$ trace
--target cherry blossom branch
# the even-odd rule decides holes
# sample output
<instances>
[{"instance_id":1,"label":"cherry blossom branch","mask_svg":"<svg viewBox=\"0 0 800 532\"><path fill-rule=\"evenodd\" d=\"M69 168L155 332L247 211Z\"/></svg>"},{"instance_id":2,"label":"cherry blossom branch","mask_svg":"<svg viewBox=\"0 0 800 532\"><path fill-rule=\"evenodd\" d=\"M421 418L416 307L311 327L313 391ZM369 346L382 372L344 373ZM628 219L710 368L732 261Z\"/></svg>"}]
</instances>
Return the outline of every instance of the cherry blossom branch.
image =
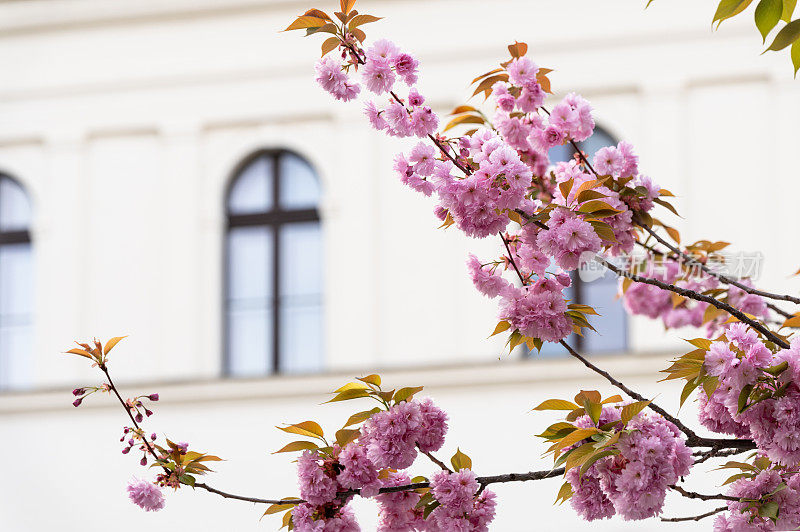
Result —
<instances>
[{"instance_id":1,"label":"cherry blossom branch","mask_svg":"<svg viewBox=\"0 0 800 532\"><path fill-rule=\"evenodd\" d=\"M450 472L453 472L449 467L440 460L434 456L431 452L427 451L420 451L427 457L435 464L443 470Z\"/></svg>"},{"instance_id":2,"label":"cherry blossom branch","mask_svg":"<svg viewBox=\"0 0 800 532\"><path fill-rule=\"evenodd\" d=\"M706 501L713 500L722 500L738 502L740 499L736 497L719 494L713 495L702 494L686 490L680 486L676 485L671 485L670 488L676 491L686 498L695 499Z\"/></svg>"},{"instance_id":3,"label":"cherry blossom branch","mask_svg":"<svg viewBox=\"0 0 800 532\"><path fill-rule=\"evenodd\" d=\"M784 349L788 349L789 345L786 341L779 337L758 321L751 318L741 311L730 305L715 298L689 289L676 286L653 278L643 277L631 272L624 271L610 263L601 257L596 256L595 260L602 264L619 276L628 278L635 282L649 284L665 290L671 291L685 297L710 304L715 307L728 313L759 332L766 338Z\"/></svg>"},{"instance_id":4,"label":"cherry blossom branch","mask_svg":"<svg viewBox=\"0 0 800 532\"><path fill-rule=\"evenodd\" d=\"M639 225L661 244L682 257L692 265L696 265L705 273L716 278L726 284L733 285L748 293L771 299L793 302L800 305L800 298L783 294L777 294L764 291L748 286L724 275L713 271L706 265L668 242L659 235L651 228L644 225Z\"/></svg>"},{"instance_id":5,"label":"cherry blossom branch","mask_svg":"<svg viewBox=\"0 0 800 532\"><path fill-rule=\"evenodd\" d=\"M695 521L699 521L707 517L709 517L724 511L728 510L728 506L723 506L702 514L694 516L684 517L662 518L661 519L662 522L676 522Z\"/></svg>"}]
</instances>

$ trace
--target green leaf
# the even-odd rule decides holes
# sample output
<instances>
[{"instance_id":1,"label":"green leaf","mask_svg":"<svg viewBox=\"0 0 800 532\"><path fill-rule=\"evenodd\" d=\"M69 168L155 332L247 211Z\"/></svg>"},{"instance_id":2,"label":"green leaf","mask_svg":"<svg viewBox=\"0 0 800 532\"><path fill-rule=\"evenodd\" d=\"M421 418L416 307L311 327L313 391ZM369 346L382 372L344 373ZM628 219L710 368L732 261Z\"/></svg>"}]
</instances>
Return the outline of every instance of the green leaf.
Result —
<instances>
[{"instance_id":1,"label":"green leaf","mask_svg":"<svg viewBox=\"0 0 800 532\"><path fill-rule=\"evenodd\" d=\"M503 332L507 330L511 327L510 323L506 321L502 321L497 324L497 325L494 331L490 336L490 337L498 334Z\"/></svg>"},{"instance_id":2,"label":"green leaf","mask_svg":"<svg viewBox=\"0 0 800 532\"><path fill-rule=\"evenodd\" d=\"M290 425L286 427L275 427L285 432L318 438L323 438L324 434L322 429L319 424L313 421L306 421L299 423Z\"/></svg>"},{"instance_id":3,"label":"green leaf","mask_svg":"<svg viewBox=\"0 0 800 532\"><path fill-rule=\"evenodd\" d=\"M459 447L456 452L451 459L451 463L455 471L458 471L462 469L472 469L472 461L470 457L460 451Z\"/></svg>"},{"instance_id":4,"label":"green leaf","mask_svg":"<svg viewBox=\"0 0 800 532\"><path fill-rule=\"evenodd\" d=\"M608 449L597 453L593 455L585 461L581 467L580 472L581 475L587 471L592 464L605 457L619 454L621 451L614 449Z\"/></svg>"},{"instance_id":5,"label":"green leaf","mask_svg":"<svg viewBox=\"0 0 800 532\"><path fill-rule=\"evenodd\" d=\"M694 390L697 388L698 384L697 379L693 379L687 381L681 393L679 406L680 404L681 408L685 402Z\"/></svg>"},{"instance_id":6,"label":"green leaf","mask_svg":"<svg viewBox=\"0 0 800 532\"><path fill-rule=\"evenodd\" d=\"M640 401L631 403L622 407L621 414L621 420L625 425L630 421L648 405L649 405L651 401Z\"/></svg>"},{"instance_id":7,"label":"green leaf","mask_svg":"<svg viewBox=\"0 0 800 532\"><path fill-rule=\"evenodd\" d=\"M747 407L747 403L749 398L750 393L753 388L753 384L748 384L743 387L739 395L738 400L738 412L740 413L744 411Z\"/></svg>"},{"instance_id":8,"label":"green leaf","mask_svg":"<svg viewBox=\"0 0 800 532\"><path fill-rule=\"evenodd\" d=\"M798 37L800 37L800 18L785 25L778 33L772 43L765 52L769 50L777 51L783 49L797 41Z\"/></svg>"},{"instance_id":9,"label":"green leaf","mask_svg":"<svg viewBox=\"0 0 800 532\"><path fill-rule=\"evenodd\" d=\"M365 421L369 418L374 414L380 411L379 407L372 408L373 409L356 413L350 416L344 427L347 427Z\"/></svg>"},{"instance_id":10,"label":"green leaf","mask_svg":"<svg viewBox=\"0 0 800 532\"><path fill-rule=\"evenodd\" d=\"M781 19L786 22L790 22L796 6L797 0L783 0L783 10L782 14Z\"/></svg>"},{"instance_id":11,"label":"green leaf","mask_svg":"<svg viewBox=\"0 0 800 532\"><path fill-rule=\"evenodd\" d=\"M341 429L335 433L336 442L339 446L343 448L348 444L353 441L360 435L360 431L357 429Z\"/></svg>"},{"instance_id":12,"label":"green leaf","mask_svg":"<svg viewBox=\"0 0 800 532\"><path fill-rule=\"evenodd\" d=\"M372 374L365 377L359 378L357 380L379 387L381 386L381 379L379 375L375 374Z\"/></svg>"},{"instance_id":13,"label":"green leaf","mask_svg":"<svg viewBox=\"0 0 800 532\"><path fill-rule=\"evenodd\" d=\"M719 23L740 13L746 9L753 0L721 0L715 13L712 23L719 21Z\"/></svg>"},{"instance_id":14,"label":"green leaf","mask_svg":"<svg viewBox=\"0 0 800 532\"><path fill-rule=\"evenodd\" d=\"M558 493L554 504L561 504L567 500L572 497L573 493L572 485L568 481L563 483Z\"/></svg>"},{"instance_id":15,"label":"green leaf","mask_svg":"<svg viewBox=\"0 0 800 532\"><path fill-rule=\"evenodd\" d=\"M566 400L558 399L549 399L532 409L535 410L572 410L578 408L578 405Z\"/></svg>"},{"instance_id":16,"label":"green leaf","mask_svg":"<svg viewBox=\"0 0 800 532\"><path fill-rule=\"evenodd\" d=\"M343 401L348 400L365 397L367 397L370 395L366 389L348 389L339 393L333 398L326 402L326 403Z\"/></svg>"},{"instance_id":17,"label":"green leaf","mask_svg":"<svg viewBox=\"0 0 800 532\"><path fill-rule=\"evenodd\" d=\"M764 43L766 42L766 38L769 33L777 24L781 17L783 10L783 5L781 0L761 0L755 10L755 23L761 34Z\"/></svg>"},{"instance_id":18,"label":"green leaf","mask_svg":"<svg viewBox=\"0 0 800 532\"><path fill-rule=\"evenodd\" d=\"M400 389L395 393L394 398L395 403L398 403L412 399L415 394L423 390L423 386L418 386L416 387L405 387Z\"/></svg>"},{"instance_id":19,"label":"green leaf","mask_svg":"<svg viewBox=\"0 0 800 532\"><path fill-rule=\"evenodd\" d=\"M308 441L295 441L286 445L282 448L272 453L273 454L281 453L286 452L294 452L304 450L314 450L318 449L318 445L312 442Z\"/></svg>"},{"instance_id":20,"label":"green leaf","mask_svg":"<svg viewBox=\"0 0 800 532\"><path fill-rule=\"evenodd\" d=\"M794 75L796 79L797 71L800 70L800 41L796 41L792 44L791 51L791 58L794 69Z\"/></svg>"}]
</instances>

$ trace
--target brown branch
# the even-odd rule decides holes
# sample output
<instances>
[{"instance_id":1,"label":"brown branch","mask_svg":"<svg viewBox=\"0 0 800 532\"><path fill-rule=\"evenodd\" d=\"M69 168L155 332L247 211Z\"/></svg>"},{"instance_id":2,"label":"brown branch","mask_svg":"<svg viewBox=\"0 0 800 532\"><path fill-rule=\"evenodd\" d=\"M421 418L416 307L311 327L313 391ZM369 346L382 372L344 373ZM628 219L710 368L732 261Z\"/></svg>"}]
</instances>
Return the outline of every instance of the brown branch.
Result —
<instances>
[{"instance_id":1,"label":"brown branch","mask_svg":"<svg viewBox=\"0 0 800 532\"><path fill-rule=\"evenodd\" d=\"M685 490L685 489L680 486L676 485L671 485L670 488L676 491L686 498L695 499L706 501L711 500L722 500L738 502L740 498L719 494L712 495L702 494Z\"/></svg>"},{"instance_id":2,"label":"brown branch","mask_svg":"<svg viewBox=\"0 0 800 532\"><path fill-rule=\"evenodd\" d=\"M746 323L751 327L761 333L766 338L782 348L788 349L790 345L758 321L750 318L738 309L711 296L705 295L692 290L676 286L653 278L643 277L630 272L624 271L599 256L595 256L595 260L604 265L619 276L628 278L636 282L648 284L673 292L685 297L710 304L719 309L727 312L742 322Z\"/></svg>"},{"instance_id":3,"label":"brown branch","mask_svg":"<svg viewBox=\"0 0 800 532\"><path fill-rule=\"evenodd\" d=\"M695 258L669 243L648 226L641 224L640 226L661 244L668 248L673 252L679 254L685 260L692 265L697 266L705 273L716 278L726 284L732 285L737 287L748 293L771 299L793 302L800 305L800 298L788 295L771 293L748 286L731 278L713 271L706 265ZM787 318L793 315L786 313L789 315L784 314Z\"/></svg>"},{"instance_id":4,"label":"brown branch","mask_svg":"<svg viewBox=\"0 0 800 532\"><path fill-rule=\"evenodd\" d=\"M450 472L453 472L449 467L440 460L434 456L431 452L427 451L419 451L427 457L435 464L443 470Z\"/></svg>"},{"instance_id":5,"label":"brown branch","mask_svg":"<svg viewBox=\"0 0 800 532\"><path fill-rule=\"evenodd\" d=\"M707 517L709 517L724 511L728 510L728 506L723 506L702 514L694 516L684 517L662 518L661 517L661 521L666 522L676 522L695 521L699 521Z\"/></svg>"}]
</instances>

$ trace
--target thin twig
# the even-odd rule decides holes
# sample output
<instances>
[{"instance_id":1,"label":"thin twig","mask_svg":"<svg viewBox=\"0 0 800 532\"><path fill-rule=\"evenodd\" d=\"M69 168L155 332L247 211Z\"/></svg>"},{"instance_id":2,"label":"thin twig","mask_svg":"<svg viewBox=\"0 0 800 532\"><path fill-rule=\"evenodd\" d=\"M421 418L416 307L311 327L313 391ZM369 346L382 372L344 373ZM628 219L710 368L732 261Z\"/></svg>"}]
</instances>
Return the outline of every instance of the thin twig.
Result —
<instances>
[{"instance_id":1,"label":"thin twig","mask_svg":"<svg viewBox=\"0 0 800 532\"><path fill-rule=\"evenodd\" d=\"M676 522L695 521L699 521L707 517L709 517L724 511L728 510L728 506L723 506L702 514L694 516L684 517L662 518L661 517L661 521L666 522Z\"/></svg>"},{"instance_id":2,"label":"thin twig","mask_svg":"<svg viewBox=\"0 0 800 532\"><path fill-rule=\"evenodd\" d=\"M710 304L718 309L726 311L740 321L746 323L759 332L766 338L782 348L788 349L790 345L758 321L750 318L746 314L732 306L713 297L688 289L676 286L653 278L643 277L633 273L622 270L599 256L595 256L595 260L602 264L619 276L628 278L636 282L648 284L658 287L662 289L671 291L685 297Z\"/></svg>"},{"instance_id":3,"label":"thin twig","mask_svg":"<svg viewBox=\"0 0 800 532\"><path fill-rule=\"evenodd\" d=\"M670 488L676 491L686 498L695 499L706 501L711 500L722 500L738 502L740 498L719 494L712 495L702 494L686 490L680 486L676 485L671 485Z\"/></svg>"},{"instance_id":4,"label":"thin twig","mask_svg":"<svg viewBox=\"0 0 800 532\"><path fill-rule=\"evenodd\" d=\"M679 254L683 258L692 265L698 266L703 272L718 279L723 283L735 286L748 293L771 299L793 302L800 305L800 298L783 294L777 294L764 291L748 286L731 278L713 271L704 264L668 242L659 235L651 228L642 224L641 227L660 243L675 253ZM788 317L792 317L790 313Z\"/></svg>"}]
</instances>

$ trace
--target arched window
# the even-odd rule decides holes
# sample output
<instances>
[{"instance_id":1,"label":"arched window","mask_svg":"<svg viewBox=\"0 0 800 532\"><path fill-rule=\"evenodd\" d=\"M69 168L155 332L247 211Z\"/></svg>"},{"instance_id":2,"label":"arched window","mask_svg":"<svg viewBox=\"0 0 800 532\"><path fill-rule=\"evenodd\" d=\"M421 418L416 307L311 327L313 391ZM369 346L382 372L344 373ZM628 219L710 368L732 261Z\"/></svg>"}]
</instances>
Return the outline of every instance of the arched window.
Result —
<instances>
[{"instance_id":1,"label":"arched window","mask_svg":"<svg viewBox=\"0 0 800 532\"><path fill-rule=\"evenodd\" d=\"M582 282L577 272L573 272L571 287L565 291L565 296L573 301L594 307L601 316L591 316L590 321L598 333L590 332L582 337L574 334L567 340L575 347L586 352L620 352L627 349L627 315L621 303L616 297L618 289L618 280L614 273L607 270L603 276L590 282ZM590 161L600 148L617 144L616 140L602 128L597 127L592 136L577 145ZM575 155L575 150L571 145L567 144L550 149L549 155L551 163L571 160ZM542 354L554 354L563 352L563 348L556 346L548 348L546 343Z\"/></svg>"},{"instance_id":2,"label":"arched window","mask_svg":"<svg viewBox=\"0 0 800 532\"><path fill-rule=\"evenodd\" d=\"M32 384L32 360L33 290L32 249L30 233L31 207L27 194L17 181L7 175L0 173L0 389L22 388Z\"/></svg>"},{"instance_id":3,"label":"arched window","mask_svg":"<svg viewBox=\"0 0 800 532\"><path fill-rule=\"evenodd\" d=\"M235 172L227 195L226 274L226 342L225 373L236 376L253 376L279 372L311 372L321 368L323 359L322 322L322 244L319 211L320 185L316 173L307 161L295 154L284 150L264 150L249 156Z\"/></svg>"}]
</instances>

